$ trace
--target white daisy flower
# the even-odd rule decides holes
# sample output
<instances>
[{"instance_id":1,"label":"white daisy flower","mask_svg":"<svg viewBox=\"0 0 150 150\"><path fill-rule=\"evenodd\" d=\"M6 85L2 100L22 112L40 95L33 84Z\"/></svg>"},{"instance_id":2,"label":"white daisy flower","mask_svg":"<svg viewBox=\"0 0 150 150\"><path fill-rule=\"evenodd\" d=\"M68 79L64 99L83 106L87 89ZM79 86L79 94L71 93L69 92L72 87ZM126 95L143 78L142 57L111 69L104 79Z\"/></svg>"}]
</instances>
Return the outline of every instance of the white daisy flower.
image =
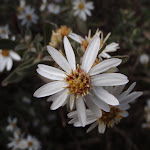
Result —
<instances>
[{"instance_id":1,"label":"white daisy flower","mask_svg":"<svg viewBox=\"0 0 150 150\"><path fill-rule=\"evenodd\" d=\"M0 72L4 71L5 67L7 71L10 71L13 65L13 60L19 61L20 59L21 61L21 58L18 54L11 50L4 50L0 49Z\"/></svg>"},{"instance_id":2,"label":"white daisy flower","mask_svg":"<svg viewBox=\"0 0 150 150\"><path fill-rule=\"evenodd\" d=\"M99 58L107 58L107 59L112 57L107 53L118 51L116 50L119 49L119 44L115 42L113 42L107 45L106 46L103 51L99 54ZM108 33L106 37L103 39L103 33L101 30L100 34L101 40L100 49L102 49L107 40L111 34L112 33Z\"/></svg>"},{"instance_id":3,"label":"white daisy flower","mask_svg":"<svg viewBox=\"0 0 150 150\"><path fill-rule=\"evenodd\" d=\"M35 150L39 150L40 148L40 143L36 138L31 136L32 135L28 135L27 138L28 139L23 139L19 142L18 147L21 149Z\"/></svg>"},{"instance_id":4,"label":"white daisy flower","mask_svg":"<svg viewBox=\"0 0 150 150\"><path fill-rule=\"evenodd\" d=\"M18 145L21 139L21 137L20 132L18 135L18 132L14 132L13 135L14 137L13 138L9 138L10 142L10 143L7 144L8 149L9 148L12 148L12 150L17 150L19 148Z\"/></svg>"},{"instance_id":5,"label":"white daisy flower","mask_svg":"<svg viewBox=\"0 0 150 150\"><path fill-rule=\"evenodd\" d=\"M134 92L130 93L133 89L135 87L136 83L134 83L124 92L122 92L124 85L123 86L109 87L105 87L105 91L106 90L115 96L119 101L120 105L116 106L110 106L110 112L106 112L102 110L102 115L101 117L97 117L91 110L86 110L87 112L87 120L86 125L88 125L92 123L92 125L88 128L87 132L91 131L92 130L97 126L98 126L98 129L99 133L104 133L107 125L107 127L109 127L111 126L112 128L115 123L118 124L118 123L123 117L127 117L128 116L128 112L127 111L130 107L129 103L133 101L139 97L144 93L142 92ZM68 116L69 118L73 118L71 119L73 120L69 121L69 124L74 124L74 126L79 127L81 127L82 126L78 118L77 113L76 111L69 113ZM101 109L98 110L101 112Z\"/></svg>"},{"instance_id":6,"label":"white daisy flower","mask_svg":"<svg viewBox=\"0 0 150 150\"><path fill-rule=\"evenodd\" d=\"M145 64L145 65L149 63L149 56L146 54L142 54L139 59L141 64Z\"/></svg>"},{"instance_id":7,"label":"white daisy flower","mask_svg":"<svg viewBox=\"0 0 150 150\"><path fill-rule=\"evenodd\" d=\"M89 30L88 34L89 35L84 37L86 38L83 38L80 36L74 33L70 33L69 37L75 41L81 44L81 48L83 51L84 52L85 52L88 45L92 39L96 36L100 36L100 45L99 49L101 50L106 42L110 35L110 33L108 33L106 37L103 40L103 33L101 30L100 32L98 28L96 32L92 37L91 34L91 30ZM111 58L111 56L107 53L111 52L113 52L117 51L118 48L119 50L119 44L115 42L111 42L113 43L108 44L99 55L99 58Z\"/></svg>"},{"instance_id":8,"label":"white daisy flower","mask_svg":"<svg viewBox=\"0 0 150 150\"><path fill-rule=\"evenodd\" d=\"M6 26L0 26L0 37L4 39L8 39L8 36L10 33L8 25L4 25Z\"/></svg>"},{"instance_id":9,"label":"white daisy flower","mask_svg":"<svg viewBox=\"0 0 150 150\"><path fill-rule=\"evenodd\" d=\"M52 3L53 4L49 4L48 7L48 11L51 13L55 14L59 14L60 12L60 6Z\"/></svg>"},{"instance_id":10,"label":"white daisy flower","mask_svg":"<svg viewBox=\"0 0 150 150\"><path fill-rule=\"evenodd\" d=\"M26 6L24 11L21 12L18 16L18 17L21 21L21 25L24 26L25 24L27 28L31 26L32 23L36 24L38 19L38 17L35 13L35 9L30 7L31 6Z\"/></svg>"},{"instance_id":11,"label":"white daisy flower","mask_svg":"<svg viewBox=\"0 0 150 150\"><path fill-rule=\"evenodd\" d=\"M92 1L88 2L85 1L87 0L77 0L73 1L73 4L74 16L77 16L81 19L85 21L87 20L87 16L91 16L92 14L91 15L91 10L95 9L94 8L93 3Z\"/></svg>"},{"instance_id":12,"label":"white daisy flower","mask_svg":"<svg viewBox=\"0 0 150 150\"><path fill-rule=\"evenodd\" d=\"M57 50L51 46L47 46L48 51L54 60L64 71L47 65L41 64L38 65L37 72L41 75L45 77L54 81L47 84L38 89L33 95L38 98L53 95L48 99L53 101L53 104L51 105L51 109L54 110L64 105L68 102L71 110L75 104L76 106L78 117L83 127L86 123L86 109L84 101L87 103L99 104L102 109L109 111L108 105L118 105L119 103L117 99L113 95L108 93L102 86L116 86L125 84L129 81L125 75L118 73L103 73L113 67L118 66L121 62L121 60L116 58L112 59L106 60L98 64L93 67L92 66L97 56L99 49L100 43L100 39L98 36L91 40L83 57L81 66L76 65L75 55L73 50L67 37L64 37L64 46L67 59ZM90 95L92 92L93 96Z\"/></svg>"},{"instance_id":13,"label":"white daisy flower","mask_svg":"<svg viewBox=\"0 0 150 150\"><path fill-rule=\"evenodd\" d=\"M44 11L46 8L47 4L47 0L42 0L42 3L40 7L40 11Z\"/></svg>"},{"instance_id":14,"label":"white daisy flower","mask_svg":"<svg viewBox=\"0 0 150 150\"><path fill-rule=\"evenodd\" d=\"M8 117L8 122L9 124L6 128L7 131L13 132L17 127L17 118L10 119L12 118Z\"/></svg>"}]
</instances>

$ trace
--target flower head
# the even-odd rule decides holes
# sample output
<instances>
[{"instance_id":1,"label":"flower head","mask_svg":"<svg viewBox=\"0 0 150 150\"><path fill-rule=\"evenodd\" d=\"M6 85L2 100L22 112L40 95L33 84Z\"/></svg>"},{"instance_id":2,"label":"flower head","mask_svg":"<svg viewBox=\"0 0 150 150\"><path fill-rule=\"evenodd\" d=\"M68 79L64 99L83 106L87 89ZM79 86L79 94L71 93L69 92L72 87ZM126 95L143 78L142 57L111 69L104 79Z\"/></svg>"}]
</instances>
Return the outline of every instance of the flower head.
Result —
<instances>
[{"instance_id":1,"label":"flower head","mask_svg":"<svg viewBox=\"0 0 150 150\"><path fill-rule=\"evenodd\" d=\"M64 37L64 46L67 59L58 51L51 46L47 46L48 51L57 64L65 71L53 67L41 64L38 65L37 72L41 75L45 77L54 81L47 84L38 89L34 94L35 97L43 97L53 95L48 99L53 101L53 104L51 105L51 109L54 110L62 106L68 102L71 110L75 104L77 110L79 119L81 122L82 126L85 126L86 122L85 102L88 103L92 102L94 106L98 99L99 101L99 105L103 108L107 108L108 104L113 105L118 105L119 103L117 99L111 94L106 91L102 86L114 86L126 84L128 80L126 76L119 73L103 73L113 67L117 66L121 63L121 59L112 59L106 60L98 64L93 67L92 66L97 56L99 49L100 43L100 39L97 35L95 38L91 40L83 57L82 64L76 66L75 54L73 50L67 37Z\"/></svg>"},{"instance_id":2,"label":"flower head","mask_svg":"<svg viewBox=\"0 0 150 150\"><path fill-rule=\"evenodd\" d=\"M4 25L6 26L0 26L0 37L4 39L7 39L10 32L9 29L8 25Z\"/></svg>"},{"instance_id":3,"label":"flower head","mask_svg":"<svg viewBox=\"0 0 150 150\"><path fill-rule=\"evenodd\" d=\"M11 142L7 144L8 149L9 148L13 148L11 149L15 150L19 148L18 145L21 140L21 136L19 132L19 134L16 132L14 132L13 135L14 137L9 139L10 141Z\"/></svg>"},{"instance_id":4,"label":"flower head","mask_svg":"<svg viewBox=\"0 0 150 150\"><path fill-rule=\"evenodd\" d=\"M21 12L18 16L18 17L21 21L21 25L24 25L22 26L26 25L26 27L30 27L32 23L36 24L38 19L38 16L34 13L35 11L35 9L30 7L31 6L26 6L24 11Z\"/></svg>"},{"instance_id":5,"label":"flower head","mask_svg":"<svg viewBox=\"0 0 150 150\"><path fill-rule=\"evenodd\" d=\"M8 117L8 122L9 124L6 128L7 131L9 131L13 132L17 127L17 118L10 119L12 118Z\"/></svg>"},{"instance_id":6,"label":"flower head","mask_svg":"<svg viewBox=\"0 0 150 150\"><path fill-rule=\"evenodd\" d=\"M108 112L104 111L99 108L98 112L103 114L101 115L103 116L99 117L90 110L86 110L87 112L87 118L86 125L88 125L92 123L92 125L88 128L87 132L91 131L93 129L97 126L98 126L98 129L99 133L104 133L107 126L108 127L114 127L112 126L116 123L117 125L118 123L123 117L127 117L128 116L128 112L127 111L130 107L131 106L127 103L133 102L132 101L139 97L144 93L140 92L134 92L130 93L134 87L135 87L136 83L134 83L124 92L122 92L124 85L123 86L109 87L105 87L105 90L109 91L112 94L118 99L120 104L117 106L110 106L110 111ZM70 113L69 112L68 117L71 118L73 119L68 123L72 124L73 122L74 126L78 127L82 126L78 119L76 111Z\"/></svg>"},{"instance_id":7,"label":"flower head","mask_svg":"<svg viewBox=\"0 0 150 150\"><path fill-rule=\"evenodd\" d=\"M74 16L79 16L79 18L85 21L87 20L87 16L91 16L92 15L90 10L93 10L94 9L93 2L86 2L86 0L76 0L72 2L74 3L73 4Z\"/></svg>"},{"instance_id":8,"label":"flower head","mask_svg":"<svg viewBox=\"0 0 150 150\"><path fill-rule=\"evenodd\" d=\"M19 142L18 147L21 149L35 150L39 150L40 148L40 143L36 138L31 136L32 135L28 135L26 139L23 139Z\"/></svg>"},{"instance_id":9,"label":"flower head","mask_svg":"<svg viewBox=\"0 0 150 150\"><path fill-rule=\"evenodd\" d=\"M149 63L149 56L146 54L142 54L140 57L140 62L141 64L145 64L145 65Z\"/></svg>"},{"instance_id":10,"label":"flower head","mask_svg":"<svg viewBox=\"0 0 150 150\"><path fill-rule=\"evenodd\" d=\"M100 32L98 28L93 36L91 36L91 30L89 30L88 36L85 36L85 38L83 38L80 36L74 33L71 33L69 37L77 42L81 44L81 48L84 53L90 42L95 36L99 36L100 38L100 45L99 50L101 50L103 48L102 52L100 52L99 57L100 59L105 58L111 58L111 56L107 53L112 52L118 51L116 50L119 48L119 44L115 42L109 43L111 44L106 45L106 42L110 35L110 34L109 32L105 38L103 38L103 33L101 30Z\"/></svg>"},{"instance_id":11,"label":"flower head","mask_svg":"<svg viewBox=\"0 0 150 150\"><path fill-rule=\"evenodd\" d=\"M55 14L59 14L60 12L60 6L52 3L53 4L49 4L48 7L48 11L51 13Z\"/></svg>"},{"instance_id":12,"label":"flower head","mask_svg":"<svg viewBox=\"0 0 150 150\"><path fill-rule=\"evenodd\" d=\"M14 60L18 61L22 59L21 58L18 54L11 50L4 50L0 49L0 72L2 72L6 67L7 71L10 71L13 65L13 60Z\"/></svg>"},{"instance_id":13,"label":"flower head","mask_svg":"<svg viewBox=\"0 0 150 150\"><path fill-rule=\"evenodd\" d=\"M63 40L64 36L68 36L69 37L72 33L71 29L64 25L65 26L62 26L55 31L52 32L51 40L50 41L49 45L55 48L57 48L59 45Z\"/></svg>"}]
</instances>

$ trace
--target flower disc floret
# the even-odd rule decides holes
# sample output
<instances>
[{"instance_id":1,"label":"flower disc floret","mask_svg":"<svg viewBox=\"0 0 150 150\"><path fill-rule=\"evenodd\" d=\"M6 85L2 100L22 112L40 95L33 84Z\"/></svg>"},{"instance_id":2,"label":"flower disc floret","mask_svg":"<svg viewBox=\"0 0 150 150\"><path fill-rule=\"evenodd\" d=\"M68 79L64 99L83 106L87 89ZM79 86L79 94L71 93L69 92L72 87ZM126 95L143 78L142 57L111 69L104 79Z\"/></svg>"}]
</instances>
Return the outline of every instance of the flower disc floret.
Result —
<instances>
[{"instance_id":1,"label":"flower disc floret","mask_svg":"<svg viewBox=\"0 0 150 150\"><path fill-rule=\"evenodd\" d=\"M83 2L80 2L78 5L79 10L83 10L84 8L85 7Z\"/></svg>"},{"instance_id":2,"label":"flower disc floret","mask_svg":"<svg viewBox=\"0 0 150 150\"><path fill-rule=\"evenodd\" d=\"M91 83L89 75L85 73L83 69L81 69L78 67L75 71L71 70L73 71L68 75L67 74L66 80L68 84L67 88L69 89L69 93L73 93L75 97L76 96L81 95L83 96L87 94L90 88L90 83Z\"/></svg>"},{"instance_id":3,"label":"flower disc floret","mask_svg":"<svg viewBox=\"0 0 150 150\"><path fill-rule=\"evenodd\" d=\"M109 127L110 125L112 127L113 126L113 122L115 122L117 125L116 119L122 120L121 119L124 117L119 114L124 112L124 111L115 106L111 106L110 112L108 112L102 111L102 116L103 117L99 118L99 123L102 124L103 123Z\"/></svg>"},{"instance_id":4,"label":"flower disc floret","mask_svg":"<svg viewBox=\"0 0 150 150\"><path fill-rule=\"evenodd\" d=\"M31 14L27 14L26 17L27 20L31 20L32 18Z\"/></svg>"},{"instance_id":5,"label":"flower disc floret","mask_svg":"<svg viewBox=\"0 0 150 150\"><path fill-rule=\"evenodd\" d=\"M2 50L1 54L5 57L8 57L9 55L9 50Z\"/></svg>"}]
</instances>

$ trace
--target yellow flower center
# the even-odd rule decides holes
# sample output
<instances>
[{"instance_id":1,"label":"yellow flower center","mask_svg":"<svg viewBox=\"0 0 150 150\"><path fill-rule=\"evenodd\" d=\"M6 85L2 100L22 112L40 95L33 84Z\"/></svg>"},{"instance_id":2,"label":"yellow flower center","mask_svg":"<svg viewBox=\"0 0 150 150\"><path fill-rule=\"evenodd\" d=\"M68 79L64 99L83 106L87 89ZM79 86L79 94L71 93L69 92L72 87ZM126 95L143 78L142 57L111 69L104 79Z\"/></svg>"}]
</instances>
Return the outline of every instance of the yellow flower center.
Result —
<instances>
[{"instance_id":1,"label":"yellow flower center","mask_svg":"<svg viewBox=\"0 0 150 150\"><path fill-rule=\"evenodd\" d=\"M4 29L2 29L1 32L2 34L6 34L6 30Z\"/></svg>"},{"instance_id":2,"label":"yellow flower center","mask_svg":"<svg viewBox=\"0 0 150 150\"><path fill-rule=\"evenodd\" d=\"M31 20L32 17L31 14L27 14L26 17L27 20Z\"/></svg>"},{"instance_id":3,"label":"yellow flower center","mask_svg":"<svg viewBox=\"0 0 150 150\"><path fill-rule=\"evenodd\" d=\"M70 32L71 31L70 28L69 28L66 26L62 26L55 32L61 34L64 38L64 36L68 36L68 35Z\"/></svg>"},{"instance_id":4,"label":"yellow flower center","mask_svg":"<svg viewBox=\"0 0 150 150\"><path fill-rule=\"evenodd\" d=\"M68 82L68 86L66 87L69 89L69 93L73 93L75 95L73 96L77 96L81 95L83 96L87 94L88 94L89 88L90 90L90 85L91 83L89 75L86 74L83 69L80 69L79 66L76 70L71 72L71 74L67 75L66 80Z\"/></svg>"},{"instance_id":5,"label":"yellow flower center","mask_svg":"<svg viewBox=\"0 0 150 150\"><path fill-rule=\"evenodd\" d=\"M113 120L116 124L118 124L116 120L118 118L120 121L123 117L119 114L124 112L124 111L119 109L119 108L115 106L111 106L110 112L108 112L102 111L102 116L103 117L99 118L99 123L102 124L103 123L109 127L110 125L112 128L113 124Z\"/></svg>"},{"instance_id":6,"label":"yellow flower center","mask_svg":"<svg viewBox=\"0 0 150 150\"><path fill-rule=\"evenodd\" d=\"M83 7L85 7L83 2L80 2L78 5L78 9L81 10L85 8Z\"/></svg>"},{"instance_id":7,"label":"yellow flower center","mask_svg":"<svg viewBox=\"0 0 150 150\"><path fill-rule=\"evenodd\" d=\"M8 51L10 50L2 50L1 54L3 55L1 56L8 57L10 52Z\"/></svg>"}]
</instances>

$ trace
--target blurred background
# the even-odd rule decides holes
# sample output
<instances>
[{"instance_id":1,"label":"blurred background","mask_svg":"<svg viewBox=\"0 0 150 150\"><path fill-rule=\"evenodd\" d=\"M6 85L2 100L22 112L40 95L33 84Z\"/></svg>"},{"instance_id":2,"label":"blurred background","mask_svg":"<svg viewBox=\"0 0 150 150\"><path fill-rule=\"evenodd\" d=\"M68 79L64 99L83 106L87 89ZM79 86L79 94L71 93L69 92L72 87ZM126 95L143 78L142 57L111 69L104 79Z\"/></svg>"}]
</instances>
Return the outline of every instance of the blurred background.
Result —
<instances>
[{"instance_id":1,"label":"blurred background","mask_svg":"<svg viewBox=\"0 0 150 150\"><path fill-rule=\"evenodd\" d=\"M59 5L62 11L58 14L48 13L46 10L40 11L42 0L26 0L26 5L29 5L34 8L36 13L39 18L36 24L34 24L27 28L25 26L21 26L20 20L18 19L20 0L0 0L0 26L9 25L10 37L15 36L16 38L15 43L7 40L0 39L0 49L6 49L14 48L24 60L29 60L27 66L21 70L19 76L16 72L16 68L21 64L19 62L15 62L11 71L4 71L0 73L0 112L0 149L3 150L8 149L6 145L10 142L9 138L13 136L5 130L8 125L8 117L17 118L17 125L25 135L30 134L36 137L41 142L41 149L46 150L85 150L89 149L120 150L149 150L150 132L150 123L147 118L150 117L150 107L147 102L150 98L150 64L149 60L150 54L150 0L118 0L92 0L95 8L91 11L93 16L88 17L86 21L82 21L72 15L72 0L48 0L48 3L53 3ZM76 33L84 37L88 34L88 30L91 29L93 35L98 28L104 32L104 37L111 31L111 35L108 41L110 42L114 41L119 43L120 49L111 55L122 58L123 62L119 67L120 72L128 76L130 81L129 85L136 81L137 83L135 90L145 92L139 99L132 103L129 112L129 117L122 119L120 123L112 128L108 128L104 134L99 134L96 129L87 134L86 132L87 128L76 128L68 124L67 112L65 107L60 108L56 111L50 110L50 103L47 102L45 98L38 99L32 96L35 90L44 84L44 81L40 79L36 72L37 64L36 62L32 60L29 54L25 55L25 50L34 48L38 50L44 47L45 43L45 39L50 38L52 30L55 25L59 26L65 25L72 29ZM53 24L50 29L47 24L51 22ZM32 53L33 58L38 56L36 53Z\"/></svg>"}]
</instances>

